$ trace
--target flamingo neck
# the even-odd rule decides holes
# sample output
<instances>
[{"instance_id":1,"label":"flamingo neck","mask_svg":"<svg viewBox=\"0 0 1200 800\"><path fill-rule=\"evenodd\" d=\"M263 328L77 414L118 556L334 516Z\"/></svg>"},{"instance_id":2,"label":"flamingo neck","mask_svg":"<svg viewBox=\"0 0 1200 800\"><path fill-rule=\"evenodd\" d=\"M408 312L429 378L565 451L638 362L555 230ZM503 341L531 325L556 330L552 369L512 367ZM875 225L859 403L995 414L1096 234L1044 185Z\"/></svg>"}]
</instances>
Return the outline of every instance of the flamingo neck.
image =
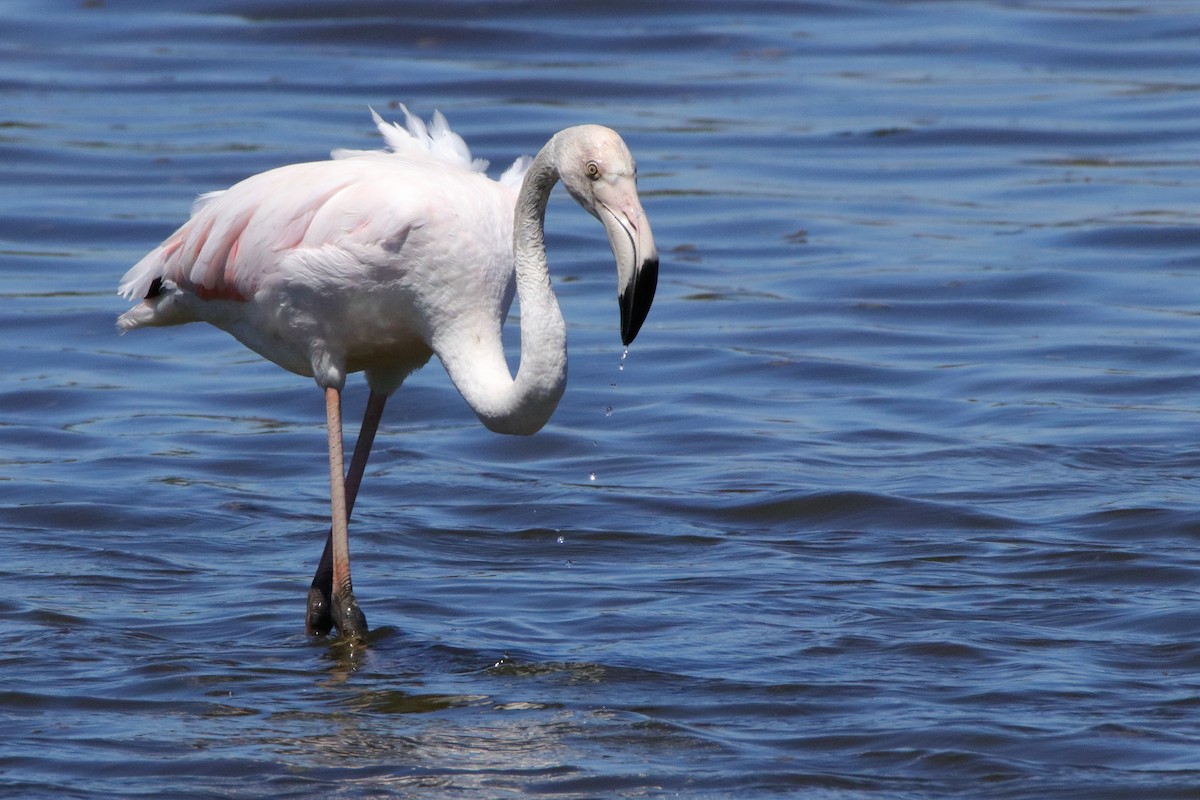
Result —
<instances>
[{"instance_id":1,"label":"flamingo neck","mask_svg":"<svg viewBox=\"0 0 1200 800\"><path fill-rule=\"evenodd\" d=\"M505 361L500 341L476 344L463 359L443 359L457 387L484 424L495 432L526 435L539 431L553 414L565 389L567 373L566 329L560 308L551 287L544 244L544 216L550 193L559 178L555 154L555 142L553 138L537 155L526 174L515 205L513 237L517 297L520 309L520 362L516 377L512 378Z\"/></svg>"}]
</instances>

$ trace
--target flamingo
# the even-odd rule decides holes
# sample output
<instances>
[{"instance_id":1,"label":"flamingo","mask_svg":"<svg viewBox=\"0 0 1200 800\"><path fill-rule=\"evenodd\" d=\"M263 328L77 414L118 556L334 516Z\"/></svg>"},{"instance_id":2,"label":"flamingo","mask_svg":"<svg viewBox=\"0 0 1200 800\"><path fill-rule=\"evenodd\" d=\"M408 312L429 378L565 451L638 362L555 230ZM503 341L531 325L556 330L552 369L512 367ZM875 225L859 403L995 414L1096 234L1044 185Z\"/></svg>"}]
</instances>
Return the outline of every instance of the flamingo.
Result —
<instances>
[{"instance_id":1,"label":"flamingo","mask_svg":"<svg viewBox=\"0 0 1200 800\"><path fill-rule=\"evenodd\" d=\"M249 177L228 189L199 196L188 221L125 273L117 291L134 305L117 319L120 331L207 321L287 371L314 378L326 400L332 526L307 598L306 630L314 636L337 632L351 642L365 643L368 629L351 582L348 523L386 401L412 373L436 355L468 405L490 431L529 436L545 426L564 392L567 375L566 327L550 281L544 245L544 216L551 190L559 180L577 203L603 223L617 266L621 341L632 343L648 314L657 284L659 255L637 192L635 160L616 131L597 125L572 126L555 134L534 158L521 157L496 181L437 111L427 125L401 105L406 124L388 123L370 110L388 149L375 151L334 150L329 160L284 166ZM349 469L344 470L341 394L348 373L363 371L370 392ZM520 363L514 379L506 363L500 332L515 293L520 305Z\"/></svg>"}]
</instances>

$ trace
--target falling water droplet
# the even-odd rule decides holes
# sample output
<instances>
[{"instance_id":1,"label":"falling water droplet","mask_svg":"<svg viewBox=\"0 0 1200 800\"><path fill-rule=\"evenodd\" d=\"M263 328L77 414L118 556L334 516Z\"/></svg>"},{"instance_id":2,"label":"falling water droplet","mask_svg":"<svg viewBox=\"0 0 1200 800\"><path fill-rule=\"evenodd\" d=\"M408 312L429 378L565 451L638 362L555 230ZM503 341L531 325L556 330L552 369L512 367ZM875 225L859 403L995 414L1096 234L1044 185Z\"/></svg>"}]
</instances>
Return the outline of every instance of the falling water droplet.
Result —
<instances>
[{"instance_id":1,"label":"falling water droplet","mask_svg":"<svg viewBox=\"0 0 1200 800\"><path fill-rule=\"evenodd\" d=\"M610 406L606 406L605 411L605 416L611 416L613 412L613 408L610 404Z\"/></svg>"},{"instance_id":2,"label":"falling water droplet","mask_svg":"<svg viewBox=\"0 0 1200 800\"><path fill-rule=\"evenodd\" d=\"M564 544L565 540L565 538L561 535L559 535L556 540L557 545L558 544Z\"/></svg>"},{"instance_id":3,"label":"falling water droplet","mask_svg":"<svg viewBox=\"0 0 1200 800\"><path fill-rule=\"evenodd\" d=\"M589 479L590 481L594 481L596 480L596 476L595 472L591 472L590 474L589 472Z\"/></svg>"}]
</instances>

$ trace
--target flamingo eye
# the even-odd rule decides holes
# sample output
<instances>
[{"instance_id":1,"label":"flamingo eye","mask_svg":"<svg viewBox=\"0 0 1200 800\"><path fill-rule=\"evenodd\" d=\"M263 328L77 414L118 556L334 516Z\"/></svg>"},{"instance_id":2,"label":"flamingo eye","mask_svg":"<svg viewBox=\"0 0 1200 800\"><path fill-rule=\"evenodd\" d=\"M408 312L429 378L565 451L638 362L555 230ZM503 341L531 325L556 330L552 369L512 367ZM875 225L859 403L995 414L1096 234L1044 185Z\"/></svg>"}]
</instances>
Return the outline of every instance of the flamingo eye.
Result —
<instances>
[{"instance_id":1,"label":"flamingo eye","mask_svg":"<svg viewBox=\"0 0 1200 800\"><path fill-rule=\"evenodd\" d=\"M586 174L590 179L595 180L599 178L601 170L598 164L594 161L589 161L586 166Z\"/></svg>"}]
</instances>

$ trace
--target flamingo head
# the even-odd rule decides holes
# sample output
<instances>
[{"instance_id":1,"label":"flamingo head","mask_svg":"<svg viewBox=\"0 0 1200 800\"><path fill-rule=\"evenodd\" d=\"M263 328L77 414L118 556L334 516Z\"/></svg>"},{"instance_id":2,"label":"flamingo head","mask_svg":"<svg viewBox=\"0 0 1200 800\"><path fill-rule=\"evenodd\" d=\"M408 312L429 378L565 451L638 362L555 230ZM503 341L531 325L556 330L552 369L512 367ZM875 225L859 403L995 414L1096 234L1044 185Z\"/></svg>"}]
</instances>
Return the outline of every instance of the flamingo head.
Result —
<instances>
[{"instance_id":1,"label":"flamingo head","mask_svg":"<svg viewBox=\"0 0 1200 800\"><path fill-rule=\"evenodd\" d=\"M621 137L611 129L596 125L585 125L567 129L559 134L558 159L559 177L571 196L586 210L603 223L616 261L622 342L626 346L634 340L649 312L657 285L659 258L649 223L639 199L636 183L636 163Z\"/></svg>"}]
</instances>

